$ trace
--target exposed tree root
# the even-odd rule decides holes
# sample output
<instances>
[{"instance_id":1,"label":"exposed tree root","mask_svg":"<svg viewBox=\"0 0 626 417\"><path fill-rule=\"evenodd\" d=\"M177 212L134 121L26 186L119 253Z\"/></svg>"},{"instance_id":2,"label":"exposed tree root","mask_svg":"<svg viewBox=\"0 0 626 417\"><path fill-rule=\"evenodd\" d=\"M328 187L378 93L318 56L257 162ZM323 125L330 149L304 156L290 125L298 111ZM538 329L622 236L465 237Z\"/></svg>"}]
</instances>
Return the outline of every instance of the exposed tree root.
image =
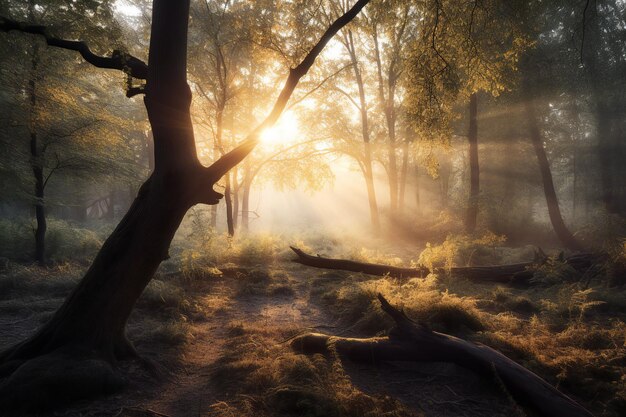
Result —
<instances>
[{"instance_id":1,"label":"exposed tree root","mask_svg":"<svg viewBox=\"0 0 626 417\"><path fill-rule=\"evenodd\" d=\"M512 396L523 405L535 410L542 416L551 417L557 416L580 417L590 417L591 413L538 376L497 351L486 346L473 343L448 335L435 332L409 319L403 312L390 305L384 297L378 294L382 309L393 318L396 323L389 336L363 339L337 337L314 333L297 336L291 343L293 349L307 354L335 352L342 356L355 361L366 362L395 361L422 361L450 362L471 370L486 377L500 381Z\"/></svg>"},{"instance_id":2,"label":"exposed tree root","mask_svg":"<svg viewBox=\"0 0 626 417\"><path fill-rule=\"evenodd\" d=\"M475 281L480 281L507 284L516 284L529 285L534 274L529 268L543 263L548 259L543 252L539 251L534 261L530 262L493 266L454 267L449 269L438 268L433 272L446 272ZM328 269L349 271L381 276L388 275L395 277L422 277L432 272L423 265L415 268L403 268L386 265L369 263L310 255L298 248L291 246L290 247L298 257L293 261L309 266ZM564 260L577 270L583 270L589 268L597 257L593 254L583 253L570 256Z\"/></svg>"},{"instance_id":3,"label":"exposed tree root","mask_svg":"<svg viewBox=\"0 0 626 417\"><path fill-rule=\"evenodd\" d=\"M101 358L96 352L76 347L67 347L27 360L10 360L4 363L2 369L7 376L0 384L0 415L19 415L51 409L68 404L79 399L93 398L111 394L118 391L124 387L125 381L114 369L109 362Z\"/></svg>"}]
</instances>

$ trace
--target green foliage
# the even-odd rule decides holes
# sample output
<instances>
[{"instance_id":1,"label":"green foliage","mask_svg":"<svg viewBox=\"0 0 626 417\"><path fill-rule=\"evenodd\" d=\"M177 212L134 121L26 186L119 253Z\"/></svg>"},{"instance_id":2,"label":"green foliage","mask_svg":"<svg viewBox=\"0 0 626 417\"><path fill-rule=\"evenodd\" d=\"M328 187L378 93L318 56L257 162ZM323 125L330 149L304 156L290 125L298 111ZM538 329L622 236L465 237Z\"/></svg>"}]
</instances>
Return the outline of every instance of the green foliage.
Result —
<instances>
[{"instance_id":1,"label":"green foliage","mask_svg":"<svg viewBox=\"0 0 626 417\"><path fill-rule=\"evenodd\" d=\"M73 223L58 219L50 218L48 222L48 230L46 238L49 259L53 262L60 263L71 261L86 261L93 258L103 243L103 238L109 230L105 227L104 229L91 229L80 227ZM34 224L32 220L18 217L11 219L0 219L0 257L22 261L31 261L34 248Z\"/></svg>"},{"instance_id":2,"label":"green foliage","mask_svg":"<svg viewBox=\"0 0 626 417\"><path fill-rule=\"evenodd\" d=\"M55 262L61 262L71 260L79 260L83 261L92 259L100 248L103 242L102 238L94 231L90 229L78 227L74 224L61 220L53 219L49 219L48 224L48 232L46 237L46 241L48 252L48 257Z\"/></svg>"}]
</instances>

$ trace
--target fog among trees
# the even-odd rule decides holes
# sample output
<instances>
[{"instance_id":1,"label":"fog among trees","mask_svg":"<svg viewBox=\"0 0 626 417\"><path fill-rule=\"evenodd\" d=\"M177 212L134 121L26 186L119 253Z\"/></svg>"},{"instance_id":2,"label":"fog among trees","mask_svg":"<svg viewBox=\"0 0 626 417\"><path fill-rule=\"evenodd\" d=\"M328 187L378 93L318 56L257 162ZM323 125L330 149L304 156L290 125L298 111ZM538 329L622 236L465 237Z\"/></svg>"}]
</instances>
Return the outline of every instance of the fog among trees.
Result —
<instances>
[{"instance_id":1,"label":"fog among trees","mask_svg":"<svg viewBox=\"0 0 626 417\"><path fill-rule=\"evenodd\" d=\"M246 1L235 0L0 0L0 415L197 416L427 416L464 415L619 416L626 407L626 97L626 3L621 0L470 0Z\"/></svg>"}]
</instances>

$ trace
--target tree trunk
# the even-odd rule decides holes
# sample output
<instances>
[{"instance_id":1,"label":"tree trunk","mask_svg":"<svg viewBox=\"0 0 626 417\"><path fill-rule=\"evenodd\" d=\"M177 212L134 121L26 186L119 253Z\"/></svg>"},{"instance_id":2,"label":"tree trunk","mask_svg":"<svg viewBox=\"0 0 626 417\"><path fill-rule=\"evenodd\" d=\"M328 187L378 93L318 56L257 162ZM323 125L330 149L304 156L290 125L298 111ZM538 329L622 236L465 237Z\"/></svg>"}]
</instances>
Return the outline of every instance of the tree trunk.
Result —
<instances>
[{"instance_id":1,"label":"tree trunk","mask_svg":"<svg viewBox=\"0 0 626 417\"><path fill-rule=\"evenodd\" d=\"M233 170L233 179L235 184L232 188L233 213L233 229L237 231L239 214L240 213L239 206L239 190L240 188L237 182L238 172L236 166Z\"/></svg>"},{"instance_id":2,"label":"tree trunk","mask_svg":"<svg viewBox=\"0 0 626 417\"><path fill-rule=\"evenodd\" d=\"M569 249L578 251L582 250L582 246L572 234L567 227L564 222L561 214L549 164L544 147L541 133L537 124L534 107L530 99L528 97L525 101L525 108L530 137L539 165L545 197L551 222L554 230L557 236L563 245Z\"/></svg>"},{"instance_id":3,"label":"tree trunk","mask_svg":"<svg viewBox=\"0 0 626 417\"><path fill-rule=\"evenodd\" d=\"M37 132L31 131L30 147L31 151L31 156L33 160L32 165L32 169L35 180L35 213L36 219L35 242L35 258L38 264L42 266L46 264L45 242L47 227L47 223L45 211L45 204L43 168L41 165L41 160L43 156L39 154L37 142Z\"/></svg>"},{"instance_id":4,"label":"tree trunk","mask_svg":"<svg viewBox=\"0 0 626 417\"><path fill-rule=\"evenodd\" d=\"M605 46L601 24L602 17L599 13L598 6L594 1L582 23L590 29L586 34L588 38L583 46L582 57L591 88L591 95L593 106L593 111L596 127L597 141L596 150L599 163L600 175L600 187L601 199L605 209L609 213L616 214L620 212L615 192L616 188L615 175L615 165L622 162L618 156L619 151L613 136L612 121L612 103L606 91L608 74L603 67L611 59L606 54ZM613 59L619 59L620 51Z\"/></svg>"},{"instance_id":5,"label":"tree trunk","mask_svg":"<svg viewBox=\"0 0 626 417\"><path fill-rule=\"evenodd\" d=\"M382 70L382 62L378 38L377 26L374 24L372 33L373 37L376 67L377 71L379 100L384 111L386 125L388 136L387 148L388 152L388 175L390 198L390 214L395 215L399 207L399 185L396 150L396 136L395 121L396 121L394 104L395 96L395 76L392 67L389 68L387 97L385 97L385 91Z\"/></svg>"},{"instance_id":6,"label":"tree trunk","mask_svg":"<svg viewBox=\"0 0 626 417\"><path fill-rule=\"evenodd\" d=\"M116 195L117 193L115 189L112 189L110 193L109 192L109 197L104 201L107 201L107 210L105 214L105 218L110 221L113 221L115 217L115 213Z\"/></svg>"},{"instance_id":7,"label":"tree trunk","mask_svg":"<svg viewBox=\"0 0 626 417\"><path fill-rule=\"evenodd\" d=\"M470 188L468 205L465 222L465 229L468 234L473 234L476 228L478 211L479 185L479 170L478 147L477 103L477 93L472 93L470 97L469 112L469 129L468 133L469 151L470 173Z\"/></svg>"},{"instance_id":8,"label":"tree trunk","mask_svg":"<svg viewBox=\"0 0 626 417\"><path fill-rule=\"evenodd\" d=\"M371 147L369 141L364 143L364 159L365 171L364 173L367 191L371 223L374 233L380 233L380 221L376 196L374 183L373 170L371 156Z\"/></svg>"},{"instance_id":9,"label":"tree trunk","mask_svg":"<svg viewBox=\"0 0 626 417\"><path fill-rule=\"evenodd\" d=\"M230 172L225 175L225 184L226 182L225 188L224 199L226 204L226 208L227 228L229 236L234 236L234 230L233 211L233 207L231 195L231 191Z\"/></svg>"},{"instance_id":10,"label":"tree trunk","mask_svg":"<svg viewBox=\"0 0 626 417\"><path fill-rule=\"evenodd\" d=\"M374 233L380 233L380 221L374 183L372 160L372 154L370 140L369 124L364 85L356 54L352 32L348 30L344 38L344 45L348 50L351 60L353 70L359 93L359 99L361 119L362 135L364 143L364 169L363 171L365 179L368 197L370 212L371 223Z\"/></svg>"},{"instance_id":11,"label":"tree trunk","mask_svg":"<svg viewBox=\"0 0 626 417\"><path fill-rule=\"evenodd\" d=\"M35 215L36 219L35 240L35 260L39 265L44 266L46 262L45 245L45 241L47 226L45 207L45 183L43 170L44 156L43 152L39 147L36 122L37 102L36 92L37 74L39 59L39 49L36 43L34 43L31 60L30 77L28 84L28 91L30 103L30 119L29 123L30 139L30 163L35 182L34 192L35 200ZM32 8L30 12L32 19Z\"/></svg>"},{"instance_id":12,"label":"tree trunk","mask_svg":"<svg viewBox=\"0 0 626 417\"><path fill-rule=\"evenodd\" d=\"M136 356L135 350L125 335L125 325L135 303L161 262L168 257L170 243L187 210L195 204L217 204L222 195L213 190L214 184L233 167L243 160L257 145L260 132L276 123L299 81L309 70L328 41L360 12L369 0L358 0L352 8L333 23L297 67L292 69L269 115L243 142L208 167L203 167L197 157L190 112L191 92L186 79L187 27L189 16L189 0L153 0L152 23L144 100L154 137L155 168L149 179L142 185L134 202L117 227L106 241L83 278L51 319L30 338L0 353L0 405L0 409L32 410L109 392L120 387L121 380L111 366L116 360ZM48 44L80 51L84 58L102 68L125 68L114 59L95 56L83 42L67 41L49 37L40 26L12 25L9 30L24 30L44 36Z\"/></svg>"},{"instance_id":13,"label":"tree trunk","mask_svg":"<svg viewBox=\"0 0 626 417\"><path fill-rule=\"evenodd\" d=\"M408 171L409 151L409 144L408 140L405 140L402 145L402 163L400 175L399 193L398 200L398 208L401 213L404 210L405 204L406 187Z\"/></svg>"},{"instance_id":14,"label":"tree trunk","mask_svg":"<svg viewBox=\"0 0 626 417\"><path fill-rule=\"evenodd\" d=\"M419 215L422 211L421 200L421 194L420 189L421 183L420 176L420 172L418 164L416 162L414 170L415 186L415 195L416 209Z\"/></svg>"},{"instance_id":15,"label":"tree trunk","mask_svg":"<svg viewBox=\"0 0 626 417\"><path fill-rule=\"evenodd\" d=\"M248 232L249 228L249 215L250 211L249 204L251 185L251 181L248 177L249 173L248 171L245 177L244 175L243 191L242 198L242 229Z\"/></svg>"},{"instance_id":16,"label":"tree trunk","mask_svg":"<svg viewBox=\"0 0 626 417\"><path fill-rule=\"evenodd\" d=\"M143 185L135 201L116 229L106 241L82 280L51 319L32 337L0 354L0 376L12 375L0 385L0 396L13 405L27 407L26 400L31 393L20 389L20 382L32 379L35 389L46 390L45 381L38 378L42 371L35 364L54 366L64 354L74 361L84 360L81 366L94 366L93 373L100 373L103 379L95 381L93 388L98 390L110 388L111 372L101 361L110 362L134 355L134 349L126 337L125 326L133 306L161 262L167 258L169 245L184 215L193 203L192 190L196 183L190 179L202 168L197 159L189 110L191 96L186 81L186 53L188 1L158 1L154 1L150 54L150 66L145 102L154 134L155 152L155 171ZM67 387L66 400L84 393L72 385ZM25 361L40 358L31 362L32 366L21 366ZM73 382L61 377L57 383ZM101 359L89 362L84 359L95 357ZM37 389L37 383L44 384Z\"/></svg>"},{"instance_id":17,"label":"tree trunk","mask_svg":"<svg viewBox=\"0 0 626 417\"><path fill-rule=\"evenodd\" d=\"M436 332L411 320L400 310L390 305L382 295L378 293L378 298L384 311L396 322L396 326L389 332L389 336L366 339L345 338L313 333L298 336L292 340L291 345L294 350L308 354L336 352L342 356L355 361L369 363L379 363L383 361L441 362L451 362L471 370L484 377L501 383L512 397L544 417L564 416L573 417L592 417L591 413L537 375L495 350L483 345L478 345L456 337Z\"/></svg>"}]
</instances>

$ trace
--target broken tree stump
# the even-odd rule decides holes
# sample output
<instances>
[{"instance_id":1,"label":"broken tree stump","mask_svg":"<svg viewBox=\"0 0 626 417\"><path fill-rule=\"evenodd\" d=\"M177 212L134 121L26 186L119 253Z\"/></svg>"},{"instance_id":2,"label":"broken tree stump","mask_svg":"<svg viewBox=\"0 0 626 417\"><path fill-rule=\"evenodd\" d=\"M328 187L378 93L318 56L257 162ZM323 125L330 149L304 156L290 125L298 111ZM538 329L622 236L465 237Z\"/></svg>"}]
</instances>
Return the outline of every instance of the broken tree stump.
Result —
<instances>
[{"instance_id":1,"label":"broken tree stump","mask_svg":"<svg viewBox=\"0 0 626 417\"><path fill-rule=\"evenodd\" d=\"M471 370L485 377L499 380L515 400L546 417L562 416L575 417L592 417L592 414L572 399L559 391L540 377L492 348L433 331L426 327L409 319L404 312L390 305L382 295L378 294L382 309L393 318L396 324L387 337L378 337L362 339L338 337L315 333L304 334L293 339L290 346L295 350L307 354L336 352L341 356L357 362L405 361L422 362L450 362Z\"/></svg>"}]
</instances>

